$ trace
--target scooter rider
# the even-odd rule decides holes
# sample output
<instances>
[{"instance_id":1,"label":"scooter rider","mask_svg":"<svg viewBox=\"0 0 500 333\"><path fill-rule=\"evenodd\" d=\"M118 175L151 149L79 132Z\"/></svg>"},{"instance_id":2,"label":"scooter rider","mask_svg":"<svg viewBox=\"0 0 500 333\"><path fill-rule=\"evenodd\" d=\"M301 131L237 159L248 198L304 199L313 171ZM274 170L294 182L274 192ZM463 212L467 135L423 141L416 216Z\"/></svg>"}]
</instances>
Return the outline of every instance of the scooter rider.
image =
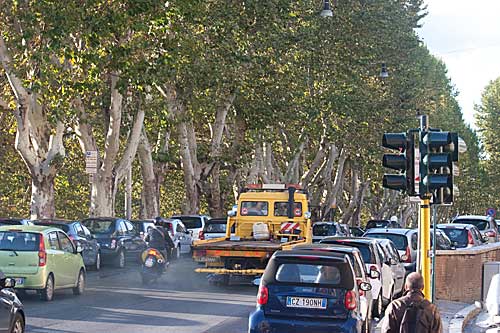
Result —
<instances>
[{"instance_id":1,"label":"scooter rider","mask_svg":"<svg viewBox=\"0 0 500 333\"><path fill-rule=\"evenodd\" d=\"M171 255L174 244L168 233L159 223L163 220L160 216L154 219L155 227L148 228L148 233L146 237L146 242L148 242L149 246L158 250L164 255L167 261L171 259Z\"/></svg>"}]
</instances>

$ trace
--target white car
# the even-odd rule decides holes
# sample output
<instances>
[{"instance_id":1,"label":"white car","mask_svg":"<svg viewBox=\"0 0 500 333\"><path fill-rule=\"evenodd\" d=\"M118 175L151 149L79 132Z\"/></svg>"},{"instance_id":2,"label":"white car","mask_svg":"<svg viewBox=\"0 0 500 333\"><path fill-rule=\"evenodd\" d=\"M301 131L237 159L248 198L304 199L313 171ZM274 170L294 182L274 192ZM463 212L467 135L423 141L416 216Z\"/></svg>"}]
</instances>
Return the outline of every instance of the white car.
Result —
<instances>
[{"instance_id":1,"label":"white car","mask_svg":"<svg viewBox=\"0 0 500 333\"><path fill-rule=\"evenodd\" d=\"M203 231L199 236L199 240L208 240L218 238L222 238L226 237L227 218L215 218L208 220L205 224ZM232 230L232 234L234 234L234 230ZM233 227L232 229L234 229L234 225Z\"/></svg>"},{"instance_id":2,"label":"white car","mask_svg":"<svg viewBox=\"0 0 500 333\"><path fill-rule=\"evenodd\" d=\"M192 232L192 237L193 241L199 240L204 228L206 223L211 217L204 215L176 215L171 217L171 219L176 219L181 220L184 225L188 230Z\"/></svg>"},{"instance_id":3,"label":"white car","mask_svg":"<svg viewBox=\"0 0 500 333\"><path fill-rule=\"evenodd\" d=\"M191 248L193 241L191 232L186 228L181 220L177 219L168 219L157 223L169 232L171 238L174 243L176 250L174 255L178 258L182 254L188 254L191 252Z\"/></svg>"},{"instance_id":4,"label":"white car","mask_svg":"<svg viewBox=\"0 0 500 333\"><path fill-rule=\"evenodd\" d=\"M406 270L402 262L398 251L394 244L391 240L387 239L377 239L384 251L385 258L385 262L391 269L394 282L393 298L396 295L400 295L403 293L406 273Z\"/></svg>"}]
</instances>

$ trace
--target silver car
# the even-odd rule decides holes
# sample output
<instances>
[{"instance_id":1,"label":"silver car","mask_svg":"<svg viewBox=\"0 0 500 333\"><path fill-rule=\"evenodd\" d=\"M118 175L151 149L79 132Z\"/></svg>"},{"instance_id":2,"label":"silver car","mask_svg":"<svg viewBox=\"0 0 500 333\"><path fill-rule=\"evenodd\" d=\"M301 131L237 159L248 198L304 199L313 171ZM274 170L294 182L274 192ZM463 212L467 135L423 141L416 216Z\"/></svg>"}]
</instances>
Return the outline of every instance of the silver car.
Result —
<instances>
[{"instance_id":1,"label":"silver car","mask_svg":"<svg viewBox=\"0 0 500 333\"><path fill-rule=\"evenodd\" d=\"M468 248L477 246L482 245L488 241L488 237L482 235L478 229L474 225L470 224L465 224L453 223L451 224L438 224L437 228L443 231L453 243L454 247L459 248Z\"/></svg>"},{"instance_id":2,"label":"silver car","mask_svg":"<svg viewBox=\"0 0 500 333\"><path fill-rule=\"evenodd\" d=\"M488 243L494 243L499 241L500 239L497 225L494 219L490 216L468 215L459 216L452 219L451 223L468 224L472 224L476 226L479 230L483 236L488 236Z\"/></svg>"}]
</instances>

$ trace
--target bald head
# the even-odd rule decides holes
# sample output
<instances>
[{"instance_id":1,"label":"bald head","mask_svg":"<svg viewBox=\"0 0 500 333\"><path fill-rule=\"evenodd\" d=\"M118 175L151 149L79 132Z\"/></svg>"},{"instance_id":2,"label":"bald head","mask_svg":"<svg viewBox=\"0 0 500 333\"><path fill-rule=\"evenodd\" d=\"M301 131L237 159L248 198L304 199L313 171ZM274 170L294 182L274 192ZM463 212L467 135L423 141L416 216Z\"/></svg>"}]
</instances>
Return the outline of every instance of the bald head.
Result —
<instances>
[{"instance_id":1,"label":"bald head","mask_svg":"<svg viewBox=\"0 0 500 333\"><path fill-rule=\"evenodd\" d=\"M405 286L406 290L423 290L424 286L424 280L421 274L414 272L408 275L406 279Z\"/></svg>"}]
</instances>

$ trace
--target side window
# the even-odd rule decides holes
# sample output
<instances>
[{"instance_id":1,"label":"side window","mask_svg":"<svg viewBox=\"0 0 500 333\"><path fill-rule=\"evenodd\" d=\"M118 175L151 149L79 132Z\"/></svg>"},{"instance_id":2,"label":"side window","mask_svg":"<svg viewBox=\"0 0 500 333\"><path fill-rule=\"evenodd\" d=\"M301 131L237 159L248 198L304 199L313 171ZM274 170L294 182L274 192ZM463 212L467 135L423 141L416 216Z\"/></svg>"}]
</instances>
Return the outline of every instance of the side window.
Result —
<instances>
[{"instance_id":1,"label":"side window","mask_svg":"<svg viewBox=\"0 0 500 333\"><path fill-rule=\"evenodd\" d=\"M72 241L64 234L62 232L58 232L58 235L61 246L61 249L65 252L70 253L74 253L75 249L74 249Z\"/></svg>"},{"instance_id":2,"label":"side window","mask_svg":"<svg viewBox=\"0 0 500 333\"><path fill-rule=\"evenodd\" d=\"M83 237L85 238L88 236L85 233L85 232L81 224L77 223L75 225L76 232L77 230L77 234L79 237Z\"/></svg>"},{"instance_id":3,"label":"side window","mask_svg":"<svg viewBox=\"0 0 500 333\"><path fill-rule=\"evenodd\" d=\"M361 270L360 275L360 276L364 278L365 276L365 266L363 261L361 257L357 252L354 256L358 267Z\"/></svg>"},{"instance_id":4,"label":"side window","mask_svg":"<svg viewBox=\"0 0 500 333\"><path fill-rule=\"evenodd\" d=\"M376 247L377 251L376 252L378 257L381 264L385 263L385 254L383 250L379 244L377 244Z\"/></svg>"},{"instance_id":5,"label":"side window","mask_svg":"<svg viewBox=\"0 0 500 333\"><path fill-rule=\"evenodd\" d=\"M59 244L58 238L56 232L51 232L48 234L49 248L53 250L60 250L61 248Z\"/></svg>"},{"instance_id":6,"label":"side window","mask_svg":"<svg viewBox=\"0 0 500 333\"><path fill-rule=\"evenodd\" d=\"M395 247L391 244L389 246L390 250L392 253L393 258L398 262L402 261L401 260L399 254L399 253Z\"/></svg>"},{"instance_id":7,"label":"side window","mask_svg":"<svg viewBox=\"0 0 500 333\"><path fill-rule=\"evenodd\" d=\"M176 227L176 232L185 232L184 228L183 227L179 222Z\"/></svg>"},{"instance_id":8,"label":"side window","mask_svg":"<svg viewBox=\"0 0 500 333\"><path fill-rule=\"evenodd\" d=\"M125 224L127 229L129 233L134 234L135 232L133 224L127 221L125 221Z\"/></svg>"},{"instance_id":9,"label":"side window","mask_svg":"<svg viewBox=\"0 0 500 333\"><path fill-rule=\"evenodd\" d=\"M124 222L122 221L117 222L119 223L117 229L119 235L125 235L127 232L127 230Z\"/></svg>"},{"instance_id":10,"label":"side window","mask_svg":"<svg viewBox=\"0 0 500 333\"><path fill-rule=\"evenodd\" d=\"M480 233L476 228L472 228L471 230L474 236L479 242L480 243L484 242L483 241L482 235Z\"/></svg>"},{"instance_id":11,"label":"side window","mask_svg":"<svg viewBox=\"0 0 500 333\"><path fill-rule=\"evenodd\" d=\"M411 237L411 246L413 250L417 250L417 235L415 232Z\"/></svg>"},{"instance_id":12,"label":"side window","mask_svg":"<svg viewBox=\"0 0 500 333\"><path fill-rule=\"evenodd\" d=\"M83 230L84 230L85 237L87 238L91 238L91 233L89 229L83 225L81 225Z\"/></svg>"},{"instance_id":13,"label":"side window","mask_svg":"<svg viewBox=\"0 0 500 333\"><path fill-rule=\"evenodd\" d=\"M355 275L357 278L361 278L363 277L362 272L360 268L359 262L356 260L354 260L353 265L354 270L355 274Z\"/></svg>"}]
</instances>

